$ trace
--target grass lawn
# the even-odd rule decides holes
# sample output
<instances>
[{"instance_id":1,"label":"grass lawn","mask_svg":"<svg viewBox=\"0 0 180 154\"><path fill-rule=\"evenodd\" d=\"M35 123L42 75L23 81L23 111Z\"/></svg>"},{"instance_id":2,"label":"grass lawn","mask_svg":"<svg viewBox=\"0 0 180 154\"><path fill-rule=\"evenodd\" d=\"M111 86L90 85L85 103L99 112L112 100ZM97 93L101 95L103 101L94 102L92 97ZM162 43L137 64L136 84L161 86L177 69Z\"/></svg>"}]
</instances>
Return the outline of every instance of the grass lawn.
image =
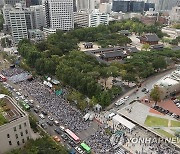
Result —
<instances>
[{"instance_id":1,"label":"grass lawn","mask_svg":"<svg viewBox=\"0 0 180 154\"><path fill-rule=\"evenodd\" d=\"M180 127L180 122L178 121L171 120L171 127Z\"/></svg>"},{"instance_id":2,"label":"grass lawn","mask_svg":"<svg viewBox=\"0 0 180 154\"><path fill-rule=\"evenodd\" d=\"M8 122L0 112L0 126Z\"/></svg>"},{"instance_id":3,"label":"grass lawn","mask_svg":"<svg viewBox=\"0 0 180 154\"><path fill-rule=\"evenodd\" d=\"M164 136L169 138L174 137L175 137L175 136L161 129L156 129L157 132Z\"/></svg>"},{"instance_id":4,"label":"grass lawn","mask_svg":"<svg viewBox=\"0 0 180 154\"><path fill-rule=\"evenodd\" d=\"M168 127L168 119L161 118L152 116L147 116L146 120L144 124L147 126L152 127L158 127L159 126Z\"/></svg>"}]
</instances>

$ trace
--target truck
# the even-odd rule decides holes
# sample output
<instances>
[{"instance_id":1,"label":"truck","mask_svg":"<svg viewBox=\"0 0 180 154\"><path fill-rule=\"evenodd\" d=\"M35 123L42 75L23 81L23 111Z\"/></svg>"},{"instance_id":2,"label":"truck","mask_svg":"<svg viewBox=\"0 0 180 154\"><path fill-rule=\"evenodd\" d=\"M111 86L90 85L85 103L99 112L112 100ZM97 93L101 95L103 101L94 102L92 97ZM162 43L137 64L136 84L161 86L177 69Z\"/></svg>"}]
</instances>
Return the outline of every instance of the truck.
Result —
<instances>
[{"instance_id":1,"label":"truck","mask_svg":"<svg viewBox=\"0 0 180 154\"><path fill-rule=\"evenodd\" d=\"M95 115L94 113L91 113L89 117L89 120L92 121L94 119Z\"/></svg>"},{"instance_id":2,"label":"truck","mask_svg":"<svg viewBox=\"0 0 180 154\"><path fill-rule=\"evenodd\" d=\"M90 113L88 113L83 117L84 121L87 121L89 119L90 115Z\"/></svg>"}]
</instances>

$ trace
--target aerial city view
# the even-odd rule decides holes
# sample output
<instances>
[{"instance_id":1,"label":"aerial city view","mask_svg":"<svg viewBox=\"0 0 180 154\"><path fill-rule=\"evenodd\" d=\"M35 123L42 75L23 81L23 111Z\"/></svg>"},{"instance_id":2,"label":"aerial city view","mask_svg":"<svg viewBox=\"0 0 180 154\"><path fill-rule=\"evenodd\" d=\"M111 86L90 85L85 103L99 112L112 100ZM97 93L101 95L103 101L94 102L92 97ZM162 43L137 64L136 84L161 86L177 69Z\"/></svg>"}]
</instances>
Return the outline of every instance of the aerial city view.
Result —
<instances>
[{"instance_id":1,"label":"aerial city view","mask_svg":"<svg viewBox=\"0 0 180 154\"><path fill-rule=\"evenodd\" d=\"M180 0L0 0L0 118L0 154L180 154Z\"/></svg>"}]
</instances>

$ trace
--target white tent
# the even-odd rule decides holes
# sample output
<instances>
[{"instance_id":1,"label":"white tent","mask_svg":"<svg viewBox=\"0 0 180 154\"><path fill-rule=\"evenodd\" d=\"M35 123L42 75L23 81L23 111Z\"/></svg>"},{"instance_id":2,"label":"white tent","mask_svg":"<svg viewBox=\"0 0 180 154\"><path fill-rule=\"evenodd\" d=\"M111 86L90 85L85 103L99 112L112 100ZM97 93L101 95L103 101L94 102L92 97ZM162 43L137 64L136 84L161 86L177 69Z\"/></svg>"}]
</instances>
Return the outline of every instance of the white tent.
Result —
<instances>
[{"instance_id":1,"label":"white tent","mask_svg":"<svg viewBox=\"0 0 180 154\"><path fill-rule=\"evenodd\" d=\"M44 81L43 84L47 85L47 81Z\"/></svg>"},{"instance_id":2,"label":"white tent","mask_svg":"<svg viewBox=\"0 0 180 154\"><path fill-rule=\"evenodd\" d=\"M49 81L51 81L51 78L49 77L46 79Z\"/></svg>"},{"instance_id":3,"label":"white tent","mask_svg":"<svg viewBox=\"0 0 180 154\"><path fill-rule=\"evenodd\" d=\"M126 127L130 129L131 131L135 126L136 125L126 119L119 115L115 115L112 119L113 119L113 121L117 126L117 124L121 124Z\"/></svg>"}]
</instances>

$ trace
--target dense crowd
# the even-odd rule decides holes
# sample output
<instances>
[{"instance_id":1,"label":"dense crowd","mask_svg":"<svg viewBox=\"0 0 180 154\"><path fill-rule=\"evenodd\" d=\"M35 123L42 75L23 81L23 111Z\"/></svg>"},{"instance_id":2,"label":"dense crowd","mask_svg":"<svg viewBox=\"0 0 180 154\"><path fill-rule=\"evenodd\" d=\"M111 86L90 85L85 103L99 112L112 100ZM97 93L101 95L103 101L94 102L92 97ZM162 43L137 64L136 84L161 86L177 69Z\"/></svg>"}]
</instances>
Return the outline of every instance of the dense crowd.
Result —
<instances>
[{"instance_id":1,"label":"dense crowd","mask_svg":"<svg viewBox=\"0 0 180 154\"><path fill-rule=\"evenodd\" d=\"M41 107L44 111L46 111L53 116L56 117L59 122L63 125L69 128L73 131L77 133L88 128L90 124L89 122L84 122L82 113L78 110L77 109L72 107L68 102L66 98L67 90L65 87L63 90L63 95L57 96L56 96L54 92L53 92L39 80L36 79L30 82L28 81L20 82L19 85L21 88L21 89L26 91L32 96L40 103Z\"/></svg>"},{"instance_id":2,"label":"dense crowd","mask_svg":"<svg viewBox=\"0 0 180 154\"><path fill-rule=\"evenodd\" d=\"M99 127L98 130L87 139L86 142L95 152L95 153L102 154L110 154L114 153L113 147L112 146L110 142L110 136L108 135L107 134L104 129Z\"/></svg>"},{"instance_id":3,"label":"dense crowd","mask_svg":"<svg viewBox=\"0 0 180 154\"><path fill-rule=\"evenodd\" d=\"M60 123L68 128L69 128L76 133L78 133L82 131L82 130L86 130L90 125L90 123L86 121L86 123L83 119L83 116L81 112L77 109L70 105L66 98L67 94L68 94L68 90L66 87L62 89L63 93L62 94L58 96L48 87L42 83L43 82L37 79L34 79L34 80L30 82L26 80L22 82L17 83L23 91L25 91L30 95L37 101L38 101L40 105L42 110L46 111L51 115L57 119ZM102 127L98 127L98 129L95 133L90 135L85 141L93 150L95 153L100 154L111 154L115 153L118 154L122 154L126 153L123 149L118 147L119 149L114 148L117 144L118 141L119 143L119 138L117 141L115 146L114 147L112 143L111 145L110 137ZM150 145L148 144L143 146L143 148L141 144L142 150L140 151L136 151L137 154L141 153L141 151L149 151L149 153L160 154L178 154L178 152L164 143L151 143ZM125 133L125 138L132 137L144 137L142 136L147 137L147 136L146 132L144 135L145 130L141 130L143 129L137 126L135 131L130 132L128 129L123 126L119 126L120 130ZM9 77L13 77L14 81L19 74L25 73L26 72L19 68L13 68L15 69L10 69L4 70L1 72L4 76ZM128 143L128 147L130 148L129 146L139 146L138 144L132 145L134 144Z\"/></svg>"}]
</instances>

